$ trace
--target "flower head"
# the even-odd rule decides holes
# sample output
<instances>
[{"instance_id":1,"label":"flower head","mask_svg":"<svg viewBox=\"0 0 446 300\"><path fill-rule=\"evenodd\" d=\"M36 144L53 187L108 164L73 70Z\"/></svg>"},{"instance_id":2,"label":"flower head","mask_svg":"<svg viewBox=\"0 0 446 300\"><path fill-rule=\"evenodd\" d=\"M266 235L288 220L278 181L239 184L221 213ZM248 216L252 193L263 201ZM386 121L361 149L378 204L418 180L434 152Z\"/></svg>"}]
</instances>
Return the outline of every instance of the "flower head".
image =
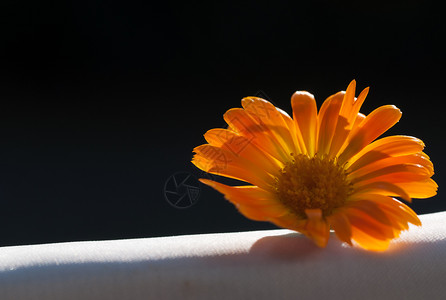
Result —
<instances>
[{"instance_id":1,"label":"flower head","mask_svg":"<svg viewBox=\"0 0 446 300\"><path fill-rule=\"evenodd\" d=\"M410 202L412 198L427 198L436 195L437 185L431 178L434 173L430 158L423 152L424 144L419 138L400 135L377 138L399 121L402 112L393 105L381 106L366 116L359 112L368 92L368 87L355 97L356 82L352 81L345 92L339 92L327 98L318 111L313 95L307 92L297 92L292 95L291 103L293 111L292 117L266 100L255 97L242 98L242 108L232 108L223 115L228 125L228 129L211 129L203 135L208 143L195 148L192 162L203 171L247 182L250 185L230 186L206 179L200 181L219 191L247 217L254 220L265 221L303 233L323 248L327 244L331 228L341 241L370 250L382 251L387 248L391 240L399 236L400 232L409 228L408 222L420 226L421 222L413 210L396 198Z\"/></svg>"}]
</instances>

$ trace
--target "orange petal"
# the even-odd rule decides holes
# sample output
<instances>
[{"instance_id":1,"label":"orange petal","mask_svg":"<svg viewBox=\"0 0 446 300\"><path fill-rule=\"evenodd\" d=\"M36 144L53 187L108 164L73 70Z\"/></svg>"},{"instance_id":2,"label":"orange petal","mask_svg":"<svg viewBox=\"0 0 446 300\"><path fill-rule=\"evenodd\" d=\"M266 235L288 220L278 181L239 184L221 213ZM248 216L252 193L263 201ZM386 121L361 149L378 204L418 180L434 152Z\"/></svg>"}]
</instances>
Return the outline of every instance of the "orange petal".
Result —
<instances>
[{"instance_id":1,"label":"orange petal","mask_svg":"<svg viewBox=\"0 0 446 300\"><path fill-rule=\"evenodd\" d=\"M351 172L364 166L384 158L398 156L407 155L421 152L424 148L424 144L421 140L414 137L398 135L400 136L388 136L375 141L368 145L346 163L346 167L350 173Z\"/></svg>"},{"instance_id":2,"label":"orange petal","mask_svg":"<svg viewBox=\"0 0 446 300\"><path fill-rule=\"evenodd\" d=\"M196 167L206 172L227 177L238 180L249 182L252 175L247 172L239 166L232 165L230 166L225 165L224 167L219 167L217 163L213 160L202 157L201 155L195 154L193 157L192 162Z\"/></svg>"},{"instance_id":3,"label":"orange petal","mask_svg":"<svg viewBox=\"0 0 446 300\"><path fill-rule=\"evenodd\" d=\"M377 203L373 201L367 200L361 200L353 203L356 208L361 210L370 215L374 218L383 223L392 227L395 237L399 236L401 231L409 228L407 219L401 216L401 214L396 214L391 210L387 209L386 206Z\"/></svg>"},{"instance_id":4,"label":"orange petal","mask_svg":"<svg viewBox=\"0 0 446 300\"><path fill-rule=\"evenodd\" d=\"M345 149L342 152L338 160L341 165L350 159L354 155L361 151L366 146L390 128L396 123L397 123L401 116L401 111L393 105L386 105L378 108L368 115L365 120L361 123L361 127L357 130L355 135L353 135Z\"/></svg>"},{"instance_id":5,"label":"orange petal","mask_svg":"<svg viewBox=\"0 0 446 300\"><path fill-rule=\"evenodd\" d=\"M233 154L253 163L260 166L269 173L278 177L280 169L283 167L283 164L276 160L266 153L262 151L249 140L245 137L238 134L230 130L217 128L218 129L212 129L206 132L204 136L207 142L213 146L219 147L225 150L233 153Z\"/></svg>"},{"instance_id":6,"label":"orange petal","mask_svg":"<svg viewBox=\"0 0 446 300\"><path fill-rule=\"evenodd\" d=\"M202 170L213 174L220 175L242 180L266 189L271 189L271 186L274 182L274 178L260 166L250 162L231 152L218 147L207 144L196 147L193 151L197 154L193 158L192 163Z\"/></svg>"},{"instance_id":7,"label":"orange petal","mask_svg":"<svg viewBox=\"0 0 446 300\"><path fill-rule=\"evenodd\" d=\"M329 229L330 231L329 225L325 220L322 215L322 211L319 209L306 209L305 212L308 218L304 228L304 234L314 241L319 247L325 247L328 241L329 237Z\"/></svg>"},{"instance_id":8,"label":"orange petal","mask_svg":"<svg viewBox=\"0 0 446 300\"><path fill-rule=\"evenodd\" d=\"M289 211L285 214L278 217L273 217L267 220L271 222L280 227L289 229L294 230L300 232L304 232L304 228L307 222L307 220L298 217L294 214Z\"/></svg>"},{"instance_id":9,"label":"orange petal","mask_svg":"<svg viewBox=\"0 0 446 300\"><path fill-rule=\"evenodd\" d=\"M250 114L241 108L234 108L227 111L223 116L230 129L245 137L252 143L275 158L280 161L287 161L291 159L288 149L284 149L277 139L275 134L272 129L259 123L250 116Z\"/></svg>"},{"instance_id":10,"label":"orange petal","mask_svg":"<svg viewBox=\"0 0 446 300\"><path fill-rule=\"evenodd\" d=\"M357 243L360 247L366 250L375 251L382 251L386 250L389 246L390 243L390 239L382 240L373 237L369 234L356 227L352 227L352 240Z\"/></svg>"},{"instance_id":11,"label":"orange petal","mask_svg":"<svg viewBox=\"0 0 446 300\"><path fill-rule=\"evenodd\" d=\"M357 200L359 201L350 202L349 204L349 208L353 208L357 210L359 210L382 224L389 226L392 226L392 223L389 218L381 208L381 207L372 201L364 200ZM364 196L365 200L367 197L365 194Z\"/></svg>"},{"instance_id":12,"label":"orange petal","mask_svg":"<svg viewBox=\"0 0 446 300\"><path fill-rule=\"evenodd\" d=\"M406 205L399 201L391 197L375 194L368 194L364 199L371 201L378 205L384 211L389 214L393 214L394 217L402 222L408 223L408 222L418 226L420 226L421 222L415 212L410 208Z\"/></svg>"},{"instance_id":13,"label":"orange petal","mask_svg":"<svg viewBox=\"0 0 446 300\"><path fill-rule=\"evenodd\" d=\"M364 166L354 171L349 173L349 178L358 178L370 173L392 166L396 165L411 164L421 165L429 174L431 176L434 174L432 162L422 153L418 153L414 154L395 157L390 157L379 160Z\"/></svg>"},{"instance_id":14,"label":"orange petal","mask_svg":"<svg viewBox=\"0 0 446 300\"><path fill-rule=\"evenodd\" d=\"M210 180L204 179L200 179L201 182L212 187L221 193L224 194L225 198L235 205L242 214L251 219L262 221L268 221L269 219L279 217L288 213L288 211L280 202L276 200L276 196L273 194L256 186L229 186Z\"/></svg>"},{"instance_id":15,"label":"orange petal","mask_svg":"<svg viewBox=\"0 0 446 300\"><path fill-rule=\"evenodd\" d=\"M338 92L325 100L321 107L318 117L318 124L319 128L318 133L318 144L317 153L320 155L324 155L328 154L335 130L339 115L339 113L345 93L346 92Z\"/></svg>"},{"instance_id":16,"label":"orange petal","mask_svg":"<svg viewBox=\"0 0 446 300\"><path fill-rule=\"evenodd\" d=\"M291 103L293 111L293 116L295 123L295 127L299 130L304 146L300 146L302 152L311 156L315 155L316 146L317 124L317 107L316 102L313 95L307 92L295 92L292 96Z\"/></svg>"},{"instance_id":17,"label":"orange petal","mask_svg":"<svg viewBox=\"0 0 446 300\"><path fill-rule=\"evenodd\" d=\"M349 136L352 136L352 134L355 134L360 125L366 117L365 115L359 112L360 109L369 91L369 89L367 86L360 94L357 99L355 97L355 100L351 107L351 108L348 114L346 114L347 120L349 125L348 125L347 129L350 131ZM341 114L343 113L341 110Z\"/></svg>"},{"instance_id":18,"label":"orange petal","mask_svg":"<svg viewBox=\"0 0 446 300\"><path fill-rule=\"evenodd\" d=\"M364 194L378 194L390 196L395 196L400 197L406 201L411 202L411 197L405 189L395 184L389 182L383 181L376 181L361 186L354 189L354 194L351 195L349 199L353 200L362 199Z\"/></svg>"},{"instance_id":19,"label":"orange petal","mask_svg":"<svg viewBox=\"0 0 446 300\"><path fill-rule=\"evenodd\" d=\"M355 101L356 81L352 80L349 84L346 90L345 96L343 102L342 109L341 107L340 115L345 117L348 121L350 115L352 115L352 111L353 105Z\"/></svg>"},{"instance_id":20,"label":"orange petal","mask_svg":"<svg viewBox=\"0 0 446 300\"><path fill-rule=\"evenodd\" d=\"M352 129L359 111L361 105L365 98L366 93L363 90L361 102L356 103L355 99L356 81L352 80L348 86L343 99L342 104L337 121L336 126L335 132L333 138L330 148L329 155L331 157L336 157L347 139Z\"/></svg>"},{"instance_id":21,"label":"orange petal","mask_svg":"<svg viewBox=\"0 0 446 300\"><path fill-rule=\"evenodd\" d=\"M282 116L282 117L287 125L288 128L290 132L291 136L293 140L294 147L296 148L296 152L292 152L295 153L303 153L302 149L300 148L299 135L297 132L297 131L294 120L284 111L279 108L276 108Z\"/></svg>"},{"instance_id":22,"label":"orange petal","mask_svg":"<svg viewBox=\"0 0 446 300\"><path fill-rule=\"evenodd\" d=\"M355 80L352 80L347 88L344 101L343 100L343 105L339 114L347 119L349 125L348 129L350 130L354 127L355 120L366 97L369 91L368 87L363 90L360 94L357 99L355 98L356 82Z\"/></svg>"},{"instance_id":23,"label":"orange petal","mask_svg":"<svg viewBox=\"0 0 446 300\"><path fill-rule=\"evenodd\" d=\"M327 217L327 220L330 225L335 232L338 239L349 244L350 245L352 245L351 238L352 235L351 226L348 219L343 212L337 212Z\"/></svg>"},{"instance_id":24,"label":"orange petal","mask_svg":"<svg viewBox=\"0 0 446 300\"><path fill-rule=\"evenodd\" d=\"M420 221L414 212L409 208L400 202L388 203L388 200L380 201L373 198L369 198L368 200L364 200L361 202L372 202L376 205L386 214L394 229L394 233L395 237L399 236L401 231L409 229L409 222L419 226L421 225ZM388 197L386 198L393 199Z\"/></svg>"},{"instance_id":25,"label":"orange petal","mask_svg":"<svg viewBox=\"0 0 446 300\"><path fill-rule=\"evenodd\" d=\"M361 107L365 100L367 96L369 91L369 87L366 87L365 89L361 91L361 92L353 104L353 108L352 108L350 116L350 120L352 120L355 118L357 118L357 116L359 113ZM350 122L353 124L355 123ZM355 121L356 123L356 120Z\"/></svg>"},{"instance_id":26,"label":"orange petal","mask_svg":"<svg viewBox=\"0 0 446 300\"><path fill-rule=\"evenodd\" d=\"M356 133L361 127L362 122L366 119L366 116L364 114L360 113L358 113L354 123L351 131L349 135L350 137L355 135ZM346 143L348 143L349 140L347 139ZM345 147L345 142L344 145Z\"/></svg>"},{"instance_id":27,"label":"orange petal","mask_svg":"<svg viewBox=\"0 0 446 300\"><path fill-rule=\"evenodd\" d=\"M396 183L396 185L405 191L410 197L415 198L421 199L428 198L435 196L437 193L438 186L436 182L433 180L429 178L430 179L422 180L423 181L406 182Z\"/></svg>"},{"instance_id":28,"label":"orange petal","mask_svg":"<svg viewBox=\"0 0 446 300\"><path fill-rule=\"evenodd\" d=\"M381 222L374 217L360 210L355 207L352 207L346 210L346 214L352 227L356 228L376 239L380 240L384 240L393 239L395 236L393 230L389 222L385 224Z\"/></svg>"},{"instance_id":29,"label":"orange petal","mask_svg":"<svg viewBox=\"0 0 446 300\"><path fill-rule=\"evenodd\" d=\"M371 182L382 181L387 181L393 183L406 182L413 181L426 180L431 176L431 172L423 166L416 164L399 164L385 167L365 174L360 177L353 177L348 174L349 178L354 185L354 188L357 188L363 185L367 184Z\"/></svg>"},{"instance_id":30,"label":"orange petal","mask_svg":"<svg viewBox=\"0 0 446 300\"><path fill-rule=\"evenodd\" d=\"M291 131L294 129L289 128L289 122L292 121L287 115L277 110L275 106L266 100L256 97L247 97L242 99L242 105L245 111L249 113L254 120L263 127L266 127L275 137L282 147L288 153L300 153L300 150L294 142Z\"/></svg>"}]
</instances>

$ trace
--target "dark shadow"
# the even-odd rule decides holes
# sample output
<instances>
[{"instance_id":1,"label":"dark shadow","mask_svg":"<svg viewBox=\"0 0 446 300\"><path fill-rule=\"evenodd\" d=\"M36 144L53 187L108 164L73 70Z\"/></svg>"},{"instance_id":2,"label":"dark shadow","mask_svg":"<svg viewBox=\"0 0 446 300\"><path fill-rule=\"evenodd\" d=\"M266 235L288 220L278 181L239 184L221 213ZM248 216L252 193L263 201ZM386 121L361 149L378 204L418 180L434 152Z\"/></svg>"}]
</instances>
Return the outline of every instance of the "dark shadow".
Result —
<instances>
[{"instance_id":1,"label":"dark shadow","mask_svg":"<svg viewBox=\"0 0 446 300\"><path fill-rule=\"evenodd\" d=\"M298 233L290 233L282 235L272 236L268 236L261 238L254 243L247 255L255 257L260 260L271 261L275 262L282 261L294 262L306 260L315 258L313 257L330 255L333 260L345 258L347 259L360 256L364 258L392 257L400 253L415 252L420 251L425 242L420 242L416 243L406 242L392 243L386 251L380 252L369 251L356 246L351 246L338 240L333 232L331 232L329 242L325 248L320 248L313 242L302 234Z\"/></svg>"},{"instance_id":2,"label":"dark shadow","mask_svg":"<svg viewBox=\"0 0 446 300\"><path fill-rule=\"evenodd\" d=\"M291 233L277 236L268 236L261 238L254 243L249 251L249 255L253 255L259 257L264 257L265 259L282 260L286 261L290 260L303 259L309 255L313 255L323 250L314 244L312 241L301 234L297 233Z\"/></svg>"}]
</instances>

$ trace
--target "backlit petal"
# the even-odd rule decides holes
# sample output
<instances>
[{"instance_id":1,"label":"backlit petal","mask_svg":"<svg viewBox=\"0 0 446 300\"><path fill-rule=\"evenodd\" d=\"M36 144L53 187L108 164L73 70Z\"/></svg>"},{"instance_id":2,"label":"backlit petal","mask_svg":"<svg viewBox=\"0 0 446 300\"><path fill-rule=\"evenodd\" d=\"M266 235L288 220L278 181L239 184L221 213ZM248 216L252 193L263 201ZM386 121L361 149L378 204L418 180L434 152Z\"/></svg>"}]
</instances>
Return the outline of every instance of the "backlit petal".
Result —
<instances>
[{"instance_id":1,"label":"backlit petal","mask_svg":"<svg viewBox=\"0 0 446 300\"><path fill-rule=\"evenodd\" d=\"M366 119L366 116L364 114L360 113L358 113L354 123L351 132L350 130L349 139L348 138L346 142L343 147L346 147L346 143L348 143L350 140L353 135L354 137L356 133L361 127L362 122Z\"/></svg>"},{"instance_id":2,"label":"backlit petal","mask_svg":"<svg viewBox=\"0 0 446 300\"><path fill-rule=\"evenodd\" d=\"M345 212L348 218L351 225L356 228L376 239L381 240L393 239L395 236L392 228L390 224L385 224L381 222L372 216L365 212L356 208L351 208Z\"/></svg>"},{"instance_id":3,"label":"backlit petal","mask_svg":"<svg viewBox=\"0 0 446 300\"><path fill-rule=\"evenodd\" d=\"M317 151L318 155L325 155L329 153L330 146L334 135L339 115L339 112L344 98L345 92L338 92L337 94L333 95L326 100L322 105L318 117L318 123L319 128L318 133L318 146Z\"/></svg>"},{"instance_id":4,"label":"backlit petal","mask_svg":"<svg viewBox=\"0 0 446 300\"><path fill-rule=\"evenodd\" d=\"M200 179L201 182L210 186L217 190L224 195L226 199L233 203L244 215L252 219L257 220L266 221L272 218L281 216L287 214L288 210L279 202L276 200L276 196L273 194L256 186L229 186L210 180L204 179Z\"/></svg>"},{"instance_id":5,"label":"backlit petal","mask_svg":"<svg viewBox=\"0 0 446 300\"><path fill-rule=\"evenodd\" d=\"M311 156L315 155L316 146L317 124L317 109L316 102L313 95L307 92L295 92L292 97L291 102L292 107L293 111L293 116L296 126L296 130L298 129L303 142L305 147L300 147L303 153L305 153Z\"/></svg>"},{"instance_id":6,"label":"backlit petal","mask_svg":"<svg viewBox=\"0 0 446 300\"><path fill-rule=\"evenodd\" d=\"M230 151L225 150L221 148L207 144L196 147L193 151L197 154L194 157L192 162L199 168L206 172L218 175L221 175L243 180L266 189L271 189L274 178L260 166L246 160Z\"/></svg>"},{"instance_id":7,"label":"backlit petal","mask_svg":"<svg viewBox=\"0 0 446 300\"><path fill-rule=\"evenodd\" d=\"M273 217L269 219L268 220L268 221L273 223L278 226L284 228L286 228L300 232L303 232L306 224L307 223L305 219L299 218L294 214L289 211L285 214L278 217Z\"/></svg>"},{"instance_id":8,"label":"backlit petal","mask_svg":"<svg viewBox=\"0 0 446 300\"><path fill-rule=\"evenodd\" d=\"M381 205L376 202L368 200L361 200L354 203L355 207L367 213L374 218L382 223L386 224L391 227L392 227L394 236L397 237L399 236L401 231L409 229L408 220L401 214L396 215L392 210L387 208L385 205Z\"/></svg>"},{"instance_id":9,"label":"backlit petal","mask_svg":"<svg viewBox=\"0 0 446 300\"><path fill-rule=\"evenodd\" d=\"M365 120L361 124L361 126L356 133L350 140L348 145L339 156L339 163L343 164L353 156L363 149L366 145L370 143L390 128L396 123L397 123L401 116L401 111L393 105L386 105L378 108L368 115Z\"/></svg>"},{"instance_id":10,"label":"backlit petal","mask_svg":"<svg viewBox=\"0 0 446 300\"><path fill-rule=\"evenodd\" d=\"M261 166L264 170L276 177L283 166L279 161L273 158L265 152L260 150L257 146L248 139L230 130L224 129L211 129L205 133L204 137L209 144L233 153L236 156Z\"/></svg>"},{"instance_id":11,"label":"backlit petal","mask_svg":"<svg viewBox=\"0 0 446 300\"><path fill-rule=\"evenodd\" d=\"M349 208L353 208L362 212L366 214L377 221L383 224L388 226L392 226L390 219L381 208L381 207L372 201L364 200L360 200L350 203L349 204ZM364 196L365 200L368 196Z\"/></svg>"},{"instance_id":12,"label":"backlit petal","mask_svg":"<svg viewBox=\"0 0 446 300\"><path fill-rule=\"evenodd\" d=\"M263 99L256 97L247 97L242 99L242 105L245 111L249 113L252 119L254 119L260 126L265 127L265 131L271 132L284 150L289 153L299 153L300 149L295 144L291 133L292 131L289 127L287 122L290 118L280 112L269 102Z\"/></svg>"},{"instance_id":13,"label":"backlit petal","mask_svg":"<svg viewBox=\"0 0 446 300\"><path fill-rule=\"evenodd\" d=\"M396 185L404 190L410 197L419 199L428 198L435 196L437 193L438 186L436 182L432 179L428 179L419 181L406 182L396 183Z\"/></svg>"},{"instance_id":14,"label":"backlit petal","mask_svg":"<svg viewBox=\"0 0 446 300\"><path fill-rule=\"evenodd\" d=\"M394 215L394 218L397 218L406 223L411 223L420 227L421 223L416 213L413 210L403 203L391 197L375 194L369 194L363 198L376 204L387 213Z\"/></svg>"},{"instance_id":15,"label":"backlit petal","mask_svg":"<svg viewBox=\"0 0 446 300\"><path fill-rule=\"evenodd\" d=\"M375 251L384 251L389 248L390 243L390 239L381 240L374 237L367 232L368 233L364 232L368 229L364 228L359 228L355 226L352 226L352 240L356 243L362 248L366 250Z\"/></svg>"},{"instance_id":16,"label":"backlit petal","mask_svg":"<svg viewBox=\"0 0 446 300\"><path fill-rule=\"evenodd\" d=\"M430 178L434 173L433 169L433 165L429 159L422 153L418 153L409 155L394 157L390 157L382 159L366 165L361 168L349 173L349 178L358 178L367 174L369 174L391 166L406 164L414 164L422 166L428 173Z\"/></svg>"},{"instance_id":17,"label":"backlit petal","mask_svg":"<svg viewBox=\"0 0 446 300\"><path fill-rule=\"evenodd\" d=\"M310 238L320 247L325 247L328 241L329 237L329 224L325 220L322 215L322 211L319 209L307 209L305 212L307 216L307 221L304 228L304 233Z\"/></svg>"},{"instance_id":18,"label":"backlit petal","mask_svg":"<svg viewBox=\"0 0 446 300\"><path fill-rule=\"evenodd\" d=\"M330 147L329 156L332 157L336 157L342 148L354 127L352 127L356 124L356 119L358 116L359 110L368 92L368 88L364 90L357 99L355 99L356 83L354 79L348 86L344 96L335 129L335 131L332 142Z\"/></svg>"},{"instance_id":19,"label":"backlit petal","mask_svg":"<svg viewBox=\"0 0 446 300\"><path fill-rule=\"evenodd\" d=\"M278 160L282 161L286 161L290 159L290 154L287 149L284 149L277 139L275 134L267 127L260 124L250 116L248 112L241 108L236 108L228 110L224 115L224 118L230 129L245 137L252 143Z\"/></svg>"},{"instance_id":20,"label":"backlit petal","mask_svg":"<svg viewBox=\"0 0 446 300\"><path fill-rule=\"evenodd\" d=\"M424 147L424 143L420 140L414 137L406 136L389 136L377 140L368 145L346 163L346 167L350 173L351 172L364 166L379 160L390 157L400 156L412 154L421 152Z\"/></svg>"},{"instance_id":21,"label":"backlit petal","mask_svg":"<svg viewBox=\"0 0 446 300\"><path fill-rule=\"evenodd\" d=\"M355 189L361 186L371 182L382 181L387 181L392 183L396 183L413 181L426 180L431 176L431 172L423 166L416 164L399 164L382 168L378 170L365 174L360 177L353 177L349 178L353 184Z\"/></svg>"},{"instance_id":22,"label":"backlit petal","mask_svg":"<svg viewBox=\"0 0 446 300\"><path fill-rule=\"evenodd\" d=\"M352 200L362 199L364 196L364 194L379 194L383 195L400 197L406 201L411 202L411 195L403 188L396 184L384 181L375 181L370 183L363 185L354 189L354 193L351 195L349 199Z\"/></svg>"},{"instance_id":23,"label":"backlit petal","mask_svg":"<svg viewBox=\"0 0 446 300\"><path fill-rule=\"evenodd\" d=\"M351 245L352 245L351 239L352 233L351 229L351 225L348 219L344 213L340 211L339 211L327 217L327 220L331 227L335 232L335 233L338 238L338 239Z\"/></svg>"}]
</instances>

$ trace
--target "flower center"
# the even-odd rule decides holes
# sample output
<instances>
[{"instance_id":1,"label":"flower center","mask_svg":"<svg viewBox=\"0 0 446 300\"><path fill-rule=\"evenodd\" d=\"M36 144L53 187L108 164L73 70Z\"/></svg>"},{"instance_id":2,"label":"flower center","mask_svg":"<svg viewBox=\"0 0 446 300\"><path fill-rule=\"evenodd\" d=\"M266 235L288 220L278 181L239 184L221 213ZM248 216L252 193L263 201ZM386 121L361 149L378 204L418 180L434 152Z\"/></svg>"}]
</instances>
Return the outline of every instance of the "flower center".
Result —
<instances>
[{"instance_id":1,"label":"flower center","mask_svg":"<svg viewBox=\"0 0 446 300\"><path fill-rule=\"evenodd\" d=\"M297 155L293 155L294 160L286 164L281 173L277 179L276 188L279 200L293 212L300 217L306 218L305 209L321 209L324 217L330 215L334 209L342 206L345 202L352 189L351 184L347 179L347 174L345 170L336 163L334 159L330 159L326 157L310 157L301 154Z\"/></svg>"}]
</instances>

